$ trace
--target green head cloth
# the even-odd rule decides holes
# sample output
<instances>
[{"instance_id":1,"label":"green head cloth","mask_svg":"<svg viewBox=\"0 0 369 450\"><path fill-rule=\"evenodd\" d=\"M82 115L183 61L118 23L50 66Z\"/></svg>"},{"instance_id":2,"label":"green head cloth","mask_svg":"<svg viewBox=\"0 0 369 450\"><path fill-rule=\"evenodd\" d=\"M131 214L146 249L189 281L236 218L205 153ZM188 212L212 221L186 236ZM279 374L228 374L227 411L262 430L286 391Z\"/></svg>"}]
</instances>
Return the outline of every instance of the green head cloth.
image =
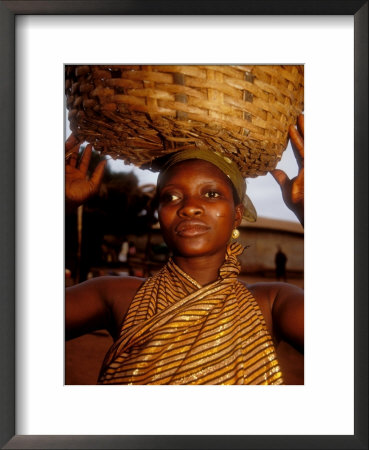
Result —
<instances>
[{"instance_id":1,"label":"green head cloth","mask_svg":"<svg viewBox=\"0 0 369 450\"><path fill-rule=\"evenodd\" d=\"M246 193L246 183L237 166L229 157L213 150L194 148L190 148L173 153L166 162L161 169L158 181L159 185L160 179L167 170L174 165L185 160L196 159L204 160L213 164L225 174L231 181L236 191L241 202L245 206L243 218L251 222L256 222L257 214L254 206Z\"/></svg>"}]
</instances>

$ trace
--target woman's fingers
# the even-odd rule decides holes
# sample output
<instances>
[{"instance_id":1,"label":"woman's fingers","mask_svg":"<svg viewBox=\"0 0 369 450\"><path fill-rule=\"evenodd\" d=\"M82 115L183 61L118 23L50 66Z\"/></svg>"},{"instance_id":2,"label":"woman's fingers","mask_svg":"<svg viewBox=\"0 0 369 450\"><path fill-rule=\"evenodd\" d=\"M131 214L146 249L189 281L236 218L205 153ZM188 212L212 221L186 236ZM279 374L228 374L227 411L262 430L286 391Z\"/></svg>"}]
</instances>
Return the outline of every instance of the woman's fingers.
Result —
<instances>
[{"instance_id":1,"label":"woman's fingers","mask_svg":"<svg viewBox=\"0 0 369 450\"><path fill-rule=\"evenodd\" d=\"M74 151L70 154L69 159L68 165L75 168L77 164L78 154L79 144L77 147L77 151Z\"/></svg>"},{"instance_id":2,"label":"woman's fingers","mask_svg":"<svg viewBox=\"0 0 369 450\"><path fill-rule=\"evenodd\" d=\"M79 170L84 174L86 174L90 163L92 151L92 145L90 144L88 144L85 149L81 158L81 160L79 166Z\"/></svg>"},{"instance_id":3,"label":"woman's fingers","mask_svg":"<svg viewBox=\"0 0 369 450\"><path fill-rule=\"evenodd\" d=\"M286 191L288 188L291 182L291 181L285 172L279 169L274 169L274 170L270 172L281 188L282 192Z\"/></svg>"},{"instance_id":4,"label":"woman's fingers","mask_svg":"<svg viewBox=\"0 0 369 450\"><path fill-rule=\"evenodd\" d=\"M304 136L304 115L302 114L301 113L298 117L297 122L297 126L300 133L303 138Z\"/></svg>"},{"instance_id":5,"label":"woman's fingers","mask_svg":"<svg viewBox=\"0 0 369 450\"><path fill-rule=\"evenodd\" d=\"M67 138L67 139L65 143L65 158L67 162L67 164L71 165L72 167L76 167L76 164L80 146L81 143L73 133Z\"/></svg>"},{"instance_id":6,"label":"woman's fingers","mask_svg":"<svg viewBox=\"0 0 369 450\"><path fill-rule=\"evenodd\" d=\"M100 161L93 173L91 177L90 181L95 187L96 185L96 191L100 184L101 184L106 164L107 161L105 160L101 161Z\"/></svg>"},{"instance_id":7,"label":"woman's fingers","mask_svg":"<svg viewBox=\"0 0 369 450\"><path fill-rule=\"evenodd\" d=\"M291 195L292 200L295 202L299 202L304 200L304 168L302 168L295 180L295 181L292 186Z\"/></svg>"},{"instance_id":8,"label":"woman's fingers","mask_svg":"<svg viewBox=\"0 0 369 450\"><path fill-rule=\"evenodd\" d=\"M303 165L304 157L304 140L295 126L290 126L289 129L289 135L291 140L291 144L297 163L300 169Z\"/></svg>"},{"instance_id":9,"label":"woman's fingers","mask_svg":"<svg viewBox=\"0 0 369 450\"><path fill-rule=\"evenodd\" d=\"M101 184L106 164L106 160L100 161L90 178L87 177L88 168L91 160L92 150L92 145L88 144L85 149L80 159L79 165L77 162L78 156L78 151L71 153L70 152L69 161L65 168L65 187L66 197L68 200L77 204L82 204L92 196L98 192Z\"/></svg>"},{"instance_id":10,"label":"woman's fingers","mask_svg":"<svg viewBox=\"0 0 369 450\"><path fill-rule=\"evenodd\" d=\"M291 143L299 169L299 173L291 180L284 171L277 169L271 171L271 174L280 186L282 192L282 196L287 207L293 211L303 226L304 220L304 141L303 137L304 129L304 120L303 116L299 116L297 123L297 126L290 126L289 133L291 139Z\"/></svg>"},{"instance_id":11,"label":"woman's fingers","mask_svg":"<svg viewBox=\"0 0 369 450\"><path fill-rule=\"evenodd\" d=\"M300 134L296 127L291 125L289 128L289 133L291 140L292 144L294 144L299 153L302 158L304 157L304 142L303 138Z\"/></svg>"},{"instance_id":12,"label":"woman's fingers","mask_svg":"<svg viewBox=\"0 0 369 450\"><path fill-rule=\"evenodd\" d=\"M80 145L81 143L74 134L71 134L67 139L65 143L65 156L66 160L70 159L74 154L78 154Z\"/></svg>"},{"instance_id":13,"label":"woman's fingers","mask_svg":"<svg viewBox=\"0 0 369 450\"><path fill-rule=\"evenodd\" d=\"M80 142L74 134L72 133L67 139L65 143L65 151L68 152L74 147L79 146Z\"/></svg>"}]
</instances>

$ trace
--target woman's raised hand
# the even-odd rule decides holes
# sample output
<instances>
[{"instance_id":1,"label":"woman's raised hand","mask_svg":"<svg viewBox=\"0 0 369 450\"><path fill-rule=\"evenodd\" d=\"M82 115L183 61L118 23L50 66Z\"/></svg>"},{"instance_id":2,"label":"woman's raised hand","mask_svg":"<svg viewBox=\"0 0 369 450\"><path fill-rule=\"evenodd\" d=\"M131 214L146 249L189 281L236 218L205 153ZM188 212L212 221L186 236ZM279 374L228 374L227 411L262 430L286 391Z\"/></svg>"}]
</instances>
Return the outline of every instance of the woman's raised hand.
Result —
<instances>
[{"instance_id":1,"label":"woman's raised hand","mask_svg":"<svg viewBox=\"0 0 369 450\"><path fill-rule=\"evenodd\" d=\"M304 116L299 114L297 121L297 126L290 126L289 131L290 140L299 169L297 176L291 179L287 175L284 171L277 169L270 172L281 187L283 199L288 208L292 210L303 226L304 222Z\"/></svg>"},{"instance_id":2,"label":"woman's raised hand","mask_svg":"<svg viewBox=\"0 0 369 450\"><path fill-rule=\"evenodd\" d=\"M76 137L72 134L67 140L65 146L66 155L69 155L65 169L65 192L67 201L74 204L79 205L98 192L103 176L106 160L100 161L90 178L87 177L87 172L91 157L92 149L91 144L87 145L84 151L79 164L77 168L77 160L80 143Z\"/></svg>"}]
</instances>

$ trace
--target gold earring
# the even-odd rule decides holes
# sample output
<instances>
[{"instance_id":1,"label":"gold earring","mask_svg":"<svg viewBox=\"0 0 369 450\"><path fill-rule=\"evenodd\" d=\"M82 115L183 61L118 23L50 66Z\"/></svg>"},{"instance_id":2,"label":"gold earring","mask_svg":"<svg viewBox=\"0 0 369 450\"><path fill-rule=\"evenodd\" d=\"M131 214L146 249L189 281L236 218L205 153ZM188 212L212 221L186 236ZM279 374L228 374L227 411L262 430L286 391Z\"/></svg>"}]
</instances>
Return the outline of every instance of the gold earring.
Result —
<instances>
[{"instance_id":1,"label":"gold earring","mask_svg":"<svg viewBox=\"0 0 369 450\"><path fill-rule=\"evenodd\" d=\"M240 233L238 229L236 228L234 229L233 229L232 233L232 237L233 239L237 239L240 235Z\"/></svg>"}]
</instances>

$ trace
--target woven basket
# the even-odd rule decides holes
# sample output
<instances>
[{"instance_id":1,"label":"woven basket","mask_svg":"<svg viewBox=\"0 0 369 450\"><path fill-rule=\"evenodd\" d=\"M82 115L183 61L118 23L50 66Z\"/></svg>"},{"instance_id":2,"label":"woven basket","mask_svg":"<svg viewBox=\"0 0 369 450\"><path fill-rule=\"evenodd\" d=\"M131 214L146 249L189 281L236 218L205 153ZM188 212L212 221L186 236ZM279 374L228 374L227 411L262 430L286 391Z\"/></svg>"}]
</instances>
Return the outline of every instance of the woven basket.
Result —
<instances>
[{"instance_id":1,"label":"woven basket","mask_svg":"<svg viewBox=\"0 0 369 450\"><path fill-rule=\"evenodd\" d=\"M156 158L183 148L196 147L210 147L231 157L238 165L244 177L263 175L274 169L287 145L289 127L303 110L304 92L303 66L290 65L280 66L215 66L170 66L89 65L81 66L71 65L66 67L66 95L71 129L76 135L92 144L97 151L139 166L147 166Z\"/></svg>"}]
</instances>

